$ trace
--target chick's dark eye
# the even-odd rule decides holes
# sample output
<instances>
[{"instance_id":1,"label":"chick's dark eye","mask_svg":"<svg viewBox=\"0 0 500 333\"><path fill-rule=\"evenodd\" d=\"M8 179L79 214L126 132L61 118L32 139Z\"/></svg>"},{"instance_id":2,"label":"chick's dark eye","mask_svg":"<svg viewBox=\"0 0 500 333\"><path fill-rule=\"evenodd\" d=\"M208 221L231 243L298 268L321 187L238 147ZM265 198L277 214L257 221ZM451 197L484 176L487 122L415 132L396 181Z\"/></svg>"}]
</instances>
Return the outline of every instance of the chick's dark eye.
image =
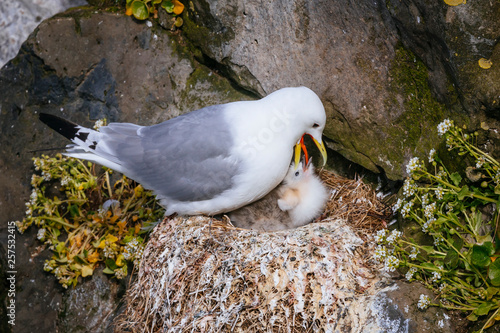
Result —
<instances>
[{"instance_id":1,"label":"chick's dark eye","mask_svg":"<svg viewBox=\"0 0 500 333\"><path fill-rule=\"evenodd\" d=\"M300 172L298 171L296 171L295 174L295 176L299 176Z\"/></svg>"},{"instance_id":2,"label":"chick's dark eye","mask_svg":"<svg viewBox=\"0 0 500 333\"><path fill-rule=\"evenodd\" d=\"M314 123L313 126L313 128L316 128L320 126L318 123Z\"/></svg>"}]
</instances>

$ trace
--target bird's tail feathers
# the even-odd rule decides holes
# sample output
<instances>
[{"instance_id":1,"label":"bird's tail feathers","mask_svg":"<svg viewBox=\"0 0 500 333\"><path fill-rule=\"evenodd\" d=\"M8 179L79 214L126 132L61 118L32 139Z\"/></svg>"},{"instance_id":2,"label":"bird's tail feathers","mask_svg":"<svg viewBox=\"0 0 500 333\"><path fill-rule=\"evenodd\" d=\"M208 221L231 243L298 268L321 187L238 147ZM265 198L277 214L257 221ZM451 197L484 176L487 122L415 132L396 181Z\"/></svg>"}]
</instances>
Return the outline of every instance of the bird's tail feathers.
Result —
<instances>
[{"instance_id":1,"label":"bird's tail feathers","mask_svg":"<svg viewBox=\"0 0 500 333\"><path fill-rule=\"evenodd\" d=\"M114 169L121 172L122 167L114 154L107 146L109 143L105 140L101 140L103 133L79 125L63 118L53 115L40 112L39 119L48 126L57 132L73 142L73 144L67 145L65 155L77 158L85 159L94 162L101 164Z\"/></svg>"},{"instance_id":2,"label":"bird's tail feathers","mask_svg":"<svg viewBox=\"0 0 500 333\"><path fill-rule=\"evenodd\" d=\"M77 124L63 118L53 115L45 113L40 113L39 117L40 121L41 121L54 130L68 139L74 141L76 137L84 141L87 139L88 133L80 130L86 129ZM88 131L92 131L89 128Z\"/></svg>"}]
</instances>

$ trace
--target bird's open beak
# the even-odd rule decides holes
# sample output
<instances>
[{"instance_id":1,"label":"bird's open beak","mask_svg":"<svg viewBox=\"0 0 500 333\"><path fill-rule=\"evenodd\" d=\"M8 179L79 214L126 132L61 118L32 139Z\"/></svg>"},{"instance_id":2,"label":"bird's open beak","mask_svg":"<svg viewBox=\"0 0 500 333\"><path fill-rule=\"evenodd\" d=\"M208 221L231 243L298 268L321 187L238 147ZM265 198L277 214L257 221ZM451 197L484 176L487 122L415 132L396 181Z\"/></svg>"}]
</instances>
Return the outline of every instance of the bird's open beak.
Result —
<instances>
[{"instance_id":1,"label":"bird's open beak","mask_svg":"<svg viewBox=\"0 0 500 333\"><path fill-rule=\"evenodd\" d=\"M304 150L304 154L306 159L306 165L308 162L308 154L305 146L303 140L303 136L302 136L295 146L295 154L294 159L295 167L297 167L300 161L302 148ZM322 156L323 162L323 167L326 163L327 159L327 154L326 149L320 137L321 141L315 140L317 139L310 135L313 141L319 149Z\"/></svg>"}]
</instances>

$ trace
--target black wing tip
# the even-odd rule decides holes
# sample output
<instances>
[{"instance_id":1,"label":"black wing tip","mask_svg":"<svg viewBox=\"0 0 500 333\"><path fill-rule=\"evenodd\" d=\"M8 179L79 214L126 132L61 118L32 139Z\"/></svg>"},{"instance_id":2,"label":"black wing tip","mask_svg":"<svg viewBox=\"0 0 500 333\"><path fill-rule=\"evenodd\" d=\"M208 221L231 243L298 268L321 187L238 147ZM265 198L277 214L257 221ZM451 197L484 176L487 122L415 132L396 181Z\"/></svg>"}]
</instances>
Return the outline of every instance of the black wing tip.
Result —
<instances>
[{"instance_id":1,"label":"black wing tip","mask_svg":"<svg viewBox=\"0 0 500 333\"><path fill-rule=\"evenodd\" d=\"M84 141L87 137L89 133L78 133L81 128L80 126L72 122L60 117L51 114L45 113L40 113L38 119L54 130L68 139L72 140L78 137Z\"/></svg>"}]
</instances>

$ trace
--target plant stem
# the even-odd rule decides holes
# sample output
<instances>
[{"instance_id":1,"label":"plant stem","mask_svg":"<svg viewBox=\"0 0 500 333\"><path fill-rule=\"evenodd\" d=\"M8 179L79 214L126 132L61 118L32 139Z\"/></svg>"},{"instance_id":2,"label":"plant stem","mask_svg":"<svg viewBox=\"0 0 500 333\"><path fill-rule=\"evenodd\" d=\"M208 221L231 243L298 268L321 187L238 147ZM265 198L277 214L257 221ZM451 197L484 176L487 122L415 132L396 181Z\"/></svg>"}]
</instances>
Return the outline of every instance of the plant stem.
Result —
<instances>
[{"instance_id":1,"label":"plant stem","mask_svg":"<svg viewBox=\"0 0 500 333\"><path fill-rule=\"evenodd\" d=\"M60 224L64 226L66 226L73 229L77 228L77 227L71 224L65 222L63 218L56 218L48 216L45 216L44 219L49 220L51 220Z\"/></svg>"},{"instance_id":2,"label":"plant stem","mask_svg":"<svg viewBox=\"0 0 500 333\"><path fill-rule=\"evenodd\" d=\"M433 179L439 183L451 188L452 189L456 191L454 192L460 192L462 188L453 185L434 175L433 175L426 171L424 171L424 175L428 175L428 177ZM497 200L480 195L479 195L475 193L471 192L468 196L476 198L485 201L493 203L497 203Z\"/></svg>"}]
</instances>

